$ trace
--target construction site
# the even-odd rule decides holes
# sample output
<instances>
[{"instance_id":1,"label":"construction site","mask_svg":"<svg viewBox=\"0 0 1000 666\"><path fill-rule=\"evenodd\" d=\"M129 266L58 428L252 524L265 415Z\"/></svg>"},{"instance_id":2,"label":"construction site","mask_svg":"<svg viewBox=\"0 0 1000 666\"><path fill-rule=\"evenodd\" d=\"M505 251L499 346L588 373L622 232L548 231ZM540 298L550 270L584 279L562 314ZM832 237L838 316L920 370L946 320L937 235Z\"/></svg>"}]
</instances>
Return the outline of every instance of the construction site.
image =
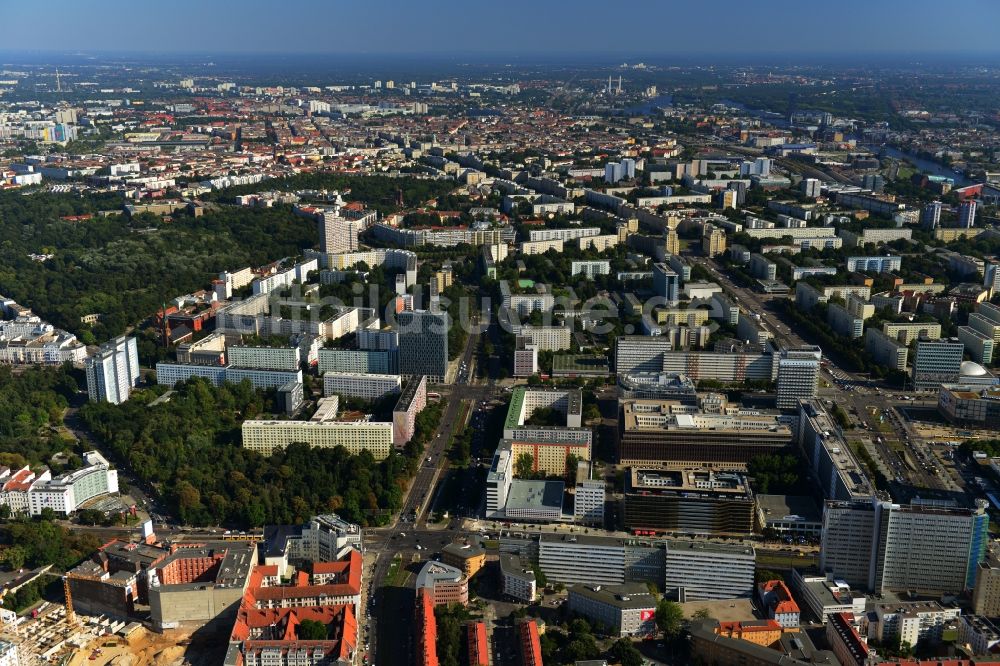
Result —
<instances>
[{"instance_id":1,"label":"construction site","mask_svg":"<svg viewBox=\"0 0 1000 666\"><path fill-rule=\"evenodd\" d=\"M63 603L44 602L19 616L13 611L0 608L0 656L16 648L21 666L48 664L83 666L113 664L123 666L158 666L218 664L224 656L235 610L245 591L257 559L256 539L206 542L161 542L153 535L151 523L144 524L140 540L112 539L81 563L61 576ZM43 570L39 576L56 575Z\"/></svg>"},{"instance_id":2,"label":"construction site","mask_svg":"<svg viewBox=\"0 0 1000 666\"><path fill-rule=\"evenodd\" d=\"M91 616L78 614L73 610L72 597L68 581L64 578L64 593L68 597L65 605L43 603L29 614L19 617L11 611L0 611L0 639L12 645L18 652L20 666L40 666L44 664L57 664L61 666L178 666L183 663L195 666L207 666L218 661L218 654L212 655L213 650L194 649L191 630L176 630L160 633L148 631L141 623L112 619L104 615Z\"/></svg>"}]
</instances>

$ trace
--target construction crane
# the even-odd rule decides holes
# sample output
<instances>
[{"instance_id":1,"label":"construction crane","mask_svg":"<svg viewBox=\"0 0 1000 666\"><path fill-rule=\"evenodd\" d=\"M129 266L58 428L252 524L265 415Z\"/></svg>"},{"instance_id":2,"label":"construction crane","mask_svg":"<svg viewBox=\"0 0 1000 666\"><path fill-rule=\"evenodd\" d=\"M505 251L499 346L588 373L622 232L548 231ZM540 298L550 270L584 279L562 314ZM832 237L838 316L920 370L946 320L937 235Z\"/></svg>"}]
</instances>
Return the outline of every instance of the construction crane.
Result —
<instances>
[{"instance_id":1,"label":"construction crane","mask_svg":"<svg viewBox=\"0 0 1000 666\"><path fill-rule=\"evenodd\" d=\"M65 612L67 624L74 627L78 625L79 622L73 608L70 584L68 576L63 576L63 582L65 601Z\"/></svg>"}]
</instances>

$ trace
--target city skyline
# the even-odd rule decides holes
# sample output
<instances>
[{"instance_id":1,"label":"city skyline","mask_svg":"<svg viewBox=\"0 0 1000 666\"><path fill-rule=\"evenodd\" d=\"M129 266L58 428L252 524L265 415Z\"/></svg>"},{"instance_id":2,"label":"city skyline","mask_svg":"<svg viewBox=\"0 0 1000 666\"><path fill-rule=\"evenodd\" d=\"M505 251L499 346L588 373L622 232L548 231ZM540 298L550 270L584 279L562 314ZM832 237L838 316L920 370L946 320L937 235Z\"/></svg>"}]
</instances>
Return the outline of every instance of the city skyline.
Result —
<instances>
[{"instance_id":1,"label":"city skyline","mask_svg":"<svg viewBox=\"0 0 1000 666\"><path fill-rule=\"evenodd\" d=\"M1000 665L1000 354L1000 49L990 33L1000 16L999 2L825 3L560 3L233 1L133 5L42 0L5 7L0 24L0 600L0 666L93 661L95 666L170 660L229 666L439 666L735 663L858 666Z\"/></svg>"}]
</instances>

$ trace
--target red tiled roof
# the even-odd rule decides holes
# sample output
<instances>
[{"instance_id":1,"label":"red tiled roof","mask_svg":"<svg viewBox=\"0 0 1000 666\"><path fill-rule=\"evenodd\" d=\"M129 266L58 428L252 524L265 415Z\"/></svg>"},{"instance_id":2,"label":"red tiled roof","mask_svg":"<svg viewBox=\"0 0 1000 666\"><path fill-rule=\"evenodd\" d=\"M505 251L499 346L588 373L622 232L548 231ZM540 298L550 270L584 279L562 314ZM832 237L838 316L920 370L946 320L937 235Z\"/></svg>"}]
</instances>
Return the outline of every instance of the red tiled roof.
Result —
<instances>
[{"instance_id":1,"label":"red tiled roof","mask_svg":"<svg viewBox=\"0 0 1000 666\"><path fill-rule=\"evenodd\" d=\"M782 626L775 620L768 619L766 620L738 621L731 621L719 622L718 631L724 633L740 633L782 631Z\"/></svg>"},{"instance_id":2,"label":"red tiled roof","mask_svg":"<svg viewBox=\"0 0 1000 666\"><path fill-rule=\"evenodd\" d=\"M467 625L468 662L469 666L488 666L489 662L489 650L486 632L486 627L484 622L480 621L478 622L473 622Z\"/></svg>"},{"instance_id":3,"label":"red tiled roof","mask_svg":"<svg viewBox=\"0 0 1000 666\"><path fill-rule=\"evenodd\" d=\"M522 664L525 666L543 666L540 643L540 637L538 631L538 626L534 620L528 620L520 624L519 629L519 633L521 645Z\"/></svg>"},{"instance_id":4,"label":"red tiled roof","mask_svg":"<svg viewBox=\"0 0 1000 666\"><path fill-rule=\"evenodd\" d=\"M243 653L266 647L278 647L288 650L320 647L331 660L350 659L357 647L357 624L353 604L335 604L316 606L277 608L258 608L257 603L262 600L295 599L312 596L353 596L360 594L361 558L359 553L353 552L338 564L349 582L336 585L313 586L308 584L308 574L302 571L296 578L296 584L291 586L260 587L264 575L277 575L277 567L257 566L252 570L249 587L243 597L231 635L231 641L243 641ZM306 619L319 622L331 629L331 638L319 641L298 640L298 631L302 621ZM268 634L273 637L266 640L250 639L251 635L272 627Z\"/></svg>"},{"instance_id":5,"label":"red tiled roof","mask_svg":"<svg viewBox=\"0 0 1000 666\"><path fill-rule=\"evenodd\" d=\"M764 592L769 592L774 594L777 599L774 614L795 613L800 613L799 607L793 598L789 589L783 580L771 580L763 583L760 586Z\"/></svg>"},{"instance_id":6,"label":"red tiled roof","mask_svg":"<svg viewBox=\"0 0 1000 666\"><path fill-rule=\"evenodd\" d=\"M3 486L3 491L27 491L36 475L27 468L23 468L15 473Z\"/></svg>"},{"instance_id":7,"label":"red tiled roof","mask_svg":"<svg viewBox=\"0 0 1000 666\"><path fill-rule=\"evenodd\" d=\"M851 656L857 663L861 663L868 659L869 653L869 648L867 644L861 637L853 625L854 614L845 612L831 615L829 619L830 624L835 633L844 644Z\"/></svg>"},{"instance_id":8,"label":"red tiled roof","mask_svg":"<svg viewBox=\"0 0 1000 666\"><path fill-rule=\"evenodd\" d=\"M415 615L417 628L416 635L416 666L440 666L436 650L436 643L437 635L433 596L428 588L421 588L417 593L417 599Z\"/></svg>"}]
</instances>

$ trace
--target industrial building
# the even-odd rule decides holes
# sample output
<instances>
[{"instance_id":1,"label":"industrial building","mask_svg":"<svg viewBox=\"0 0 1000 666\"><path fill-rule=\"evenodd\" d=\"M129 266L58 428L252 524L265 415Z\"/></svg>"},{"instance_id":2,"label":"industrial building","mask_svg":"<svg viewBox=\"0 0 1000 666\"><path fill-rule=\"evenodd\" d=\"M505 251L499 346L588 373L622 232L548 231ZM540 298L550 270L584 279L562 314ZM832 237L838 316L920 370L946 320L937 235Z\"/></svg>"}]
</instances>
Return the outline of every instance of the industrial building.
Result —
<instances>
[{"instance_id":1,"label":"industrial building","mask_svg":"<svg viewBox=\"0 0 1000 666\"><path fill-rule=\"evenodd\" d=\"M157 563L154 569L148 573L148 590L151 622L157 630L176 628L186 623L204 624L219 617L233 617L251 582L251 574L257 563L256 543L251 542L227 542L212 544L198 544L182 547L172 547L169 554Z\"/></svg>"}]
</instances>

